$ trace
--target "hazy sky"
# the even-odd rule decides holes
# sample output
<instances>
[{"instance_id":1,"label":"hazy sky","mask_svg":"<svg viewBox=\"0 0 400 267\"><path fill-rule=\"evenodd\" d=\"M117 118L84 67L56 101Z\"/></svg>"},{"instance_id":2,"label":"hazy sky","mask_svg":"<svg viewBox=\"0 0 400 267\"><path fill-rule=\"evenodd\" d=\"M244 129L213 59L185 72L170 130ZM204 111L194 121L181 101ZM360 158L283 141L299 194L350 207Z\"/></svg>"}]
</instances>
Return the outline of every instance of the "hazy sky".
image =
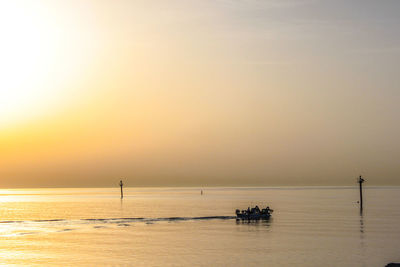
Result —
<instances>
[{"instance_id":1,"label":"hazy sky","mask_svg":"<svg viewBox=\"0 0 400 267\"><path fill-rule=\"evenodd\" d=\"M231 185L352 185L359 174L364 174L369 184L400 184L400 1L239 0L81 1L0 1L0 187L95 186L116 186L122 177L127 186L195 185L200 186Z\"/></svg>"}]
</instances>

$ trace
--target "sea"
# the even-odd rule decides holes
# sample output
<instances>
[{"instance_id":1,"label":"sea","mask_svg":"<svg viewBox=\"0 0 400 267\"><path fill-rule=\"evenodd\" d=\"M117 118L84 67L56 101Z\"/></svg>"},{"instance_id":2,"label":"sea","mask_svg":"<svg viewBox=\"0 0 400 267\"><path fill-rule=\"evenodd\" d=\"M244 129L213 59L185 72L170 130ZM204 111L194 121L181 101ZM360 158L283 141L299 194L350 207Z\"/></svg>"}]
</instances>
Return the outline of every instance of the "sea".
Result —
<instances>
[{"instance_id":1,"label":"sea","mask_svg":"<svg viewBox=\"0 0 400 267\"><path fill-rule=\"evenodd\" d=\"M286 187L240 188L217 187L209 188L124 188L124 199L120 198L120 188L65 188L31 189L0 189L0 266L7 266L375 266L384 266L391 262L400 262L400 187L364 187L364 210L360 213L358 187L349 187ZM267 206L274 210L270 219L262 221L236 221L235 209L245 209L256 205L263 209Z\"/></svg>"}]
</instances>

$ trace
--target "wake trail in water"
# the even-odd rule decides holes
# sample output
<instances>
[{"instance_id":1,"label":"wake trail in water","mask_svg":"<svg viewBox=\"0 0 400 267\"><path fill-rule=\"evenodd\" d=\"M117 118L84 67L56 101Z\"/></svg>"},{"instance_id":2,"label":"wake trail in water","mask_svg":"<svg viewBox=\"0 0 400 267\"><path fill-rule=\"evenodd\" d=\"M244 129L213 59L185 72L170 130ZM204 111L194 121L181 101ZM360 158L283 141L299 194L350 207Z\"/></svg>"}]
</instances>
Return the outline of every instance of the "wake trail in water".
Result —
<instances>
[{"instance_id":1,"label":"wake trail in water","mask_svg":"<svg viewBox=\"0 0 400 267\"><path fill-rule=\"evenodd\" d=\"M63 219L52 219L38 220L16 221L12 220L4 221L0 221L1 224L26 223L41 223L62 222L66 222L99 223L113 223L136 222L144 222L148 223L155 222L160 222L187 221L191 221L214 220L228 220L235 219L237 216L205 216L203 217L170 217L152 218L138 217L116 218L93 218L73 220Z\"/></svg>"}]
</instances>

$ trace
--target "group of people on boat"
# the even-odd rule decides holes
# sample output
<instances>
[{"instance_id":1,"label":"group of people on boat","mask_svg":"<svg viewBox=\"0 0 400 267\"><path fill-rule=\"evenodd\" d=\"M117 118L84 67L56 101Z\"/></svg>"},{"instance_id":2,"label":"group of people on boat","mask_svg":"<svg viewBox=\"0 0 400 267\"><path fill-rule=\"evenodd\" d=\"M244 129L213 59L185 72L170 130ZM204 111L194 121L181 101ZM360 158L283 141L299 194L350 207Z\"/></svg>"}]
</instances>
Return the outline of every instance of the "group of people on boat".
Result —
<instances>
[{"instance_id":1,"label":"group of people on boat","mask_svg":"<svg viewBox=\"0 0 400 267\"><path fill-rule=\"evenodd\" d=\"M270 206L268 206L264 209L260 209L258 206L254 206L256 207L250 209L250 207L249 206L247 210L242 210L241 212L238 208L236 211L236 215L239 216L255 216L259 215L260 216L264 215L268 215L268 216L274 211L268 207Z\"/></svg>"}]
</instances>

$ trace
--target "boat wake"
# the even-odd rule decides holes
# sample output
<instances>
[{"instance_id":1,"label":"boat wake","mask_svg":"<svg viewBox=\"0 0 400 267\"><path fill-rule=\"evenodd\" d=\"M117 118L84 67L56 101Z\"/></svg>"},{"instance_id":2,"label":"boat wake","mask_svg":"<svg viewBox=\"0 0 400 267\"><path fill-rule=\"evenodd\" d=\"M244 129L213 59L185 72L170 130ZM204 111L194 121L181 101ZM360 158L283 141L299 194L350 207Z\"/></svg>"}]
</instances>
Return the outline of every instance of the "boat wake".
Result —
<instances>
[{"instance_id":1,"label":"boat wake","mask_svg":"<svg viewBox=\"0 0 400 267\"><path fill-rule=\"evenodd\" d=\"M113 228L128 227L140 224L151 225L161 223L165 223L197 221L222 220L231 220L236 218L236 216L206 216L202 217L171 217L151 218L139 217L117 218L98 218L76 219L54 219L32 220L6 220L0 221L0 237L8 237L19 236L34 235L50 233L63 233L73 231L85 231L89 229L95 229L97 230L107 228Z\"/></svg>"},{"instance_id":2,"label":"boat wake","mask_svg":"<svg viewBox=\"0 0 400 267\"><path fill-rule=\"evenodd\" d=\"M73 220L63 219L54 219L40 220L18 221L0 221L1 224L34 223L48 223L53 222L55 223L60 222L64 223L68 222L95 223L115 223L120 224L132 222L143 222L147 223L162 222L185 221L190 221L213 220L228 220L235 219L237 216L205 216L203 217L170 217L152 218L138 217L116 218L93 218Z\"/></svg>"}]
</instances>

